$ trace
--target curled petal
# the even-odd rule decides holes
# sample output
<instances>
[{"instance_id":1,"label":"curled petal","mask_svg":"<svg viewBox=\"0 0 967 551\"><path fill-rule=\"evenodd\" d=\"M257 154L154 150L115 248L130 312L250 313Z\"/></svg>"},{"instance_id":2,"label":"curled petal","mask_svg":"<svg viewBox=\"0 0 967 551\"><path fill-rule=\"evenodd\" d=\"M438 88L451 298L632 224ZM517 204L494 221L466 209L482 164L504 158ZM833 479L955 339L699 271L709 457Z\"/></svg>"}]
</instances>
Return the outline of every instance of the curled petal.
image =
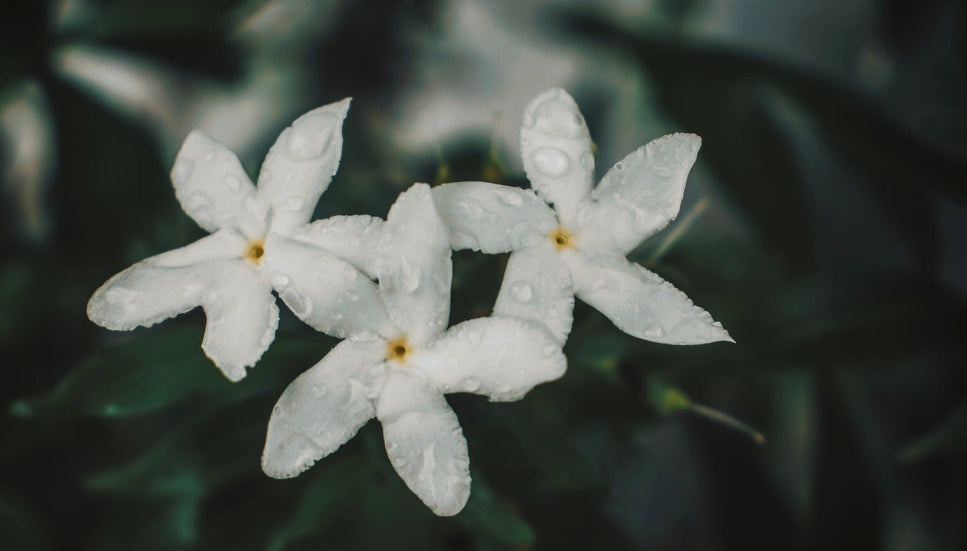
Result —
<instances>
[{"instance_id":1,"label":"curled petal","mask_svg":"<svg viewBox=\"0 0 967 551\"><path fill-rule=\"evenodd\" d=\"M408 334L411 342L418 345L443 332L448 322L452 271L449 238L444 225L436 211L430 189L426 184L416 184L399 196L390 210L384 228L384 238L381 248L382 260L379 277L379 289L391 319L399 329Z\"/></svg>"},{"instance_id":2,"label":"curled petal","mask_svg":"<svg viewBox=\"0 0 967 551\"><path fill-rule=\"evenodd\" d=\"M633 249L644 239L663 228L678 215L688 174L696 159L702 140L694 134L676 133L656 139L628 155L608 172L591 195L593 201L587 201L580 207L577 224L584 246L624 254Z\"/></svg>"},{"instance_id":3,"label":"curled petal","mask_svg":"<svg viewBox=\"0 0 967 551\"><path fill-rule=\"evenodd\" d=\"M552 210L531 191L513 187L483 182L457 182L438 186L432 189L437 210L450 233L451 247L455 250L468 249L477 250L489 254L503 253L533 246L557 226L557 220Z\"/></svg>"},{"instance_id":4,"label":"curled petal","mask_svg":"<svg viewBox=\"0 0 967 551\"><path fill-rule=\"evenodd\" d=\"M570 224L579 203L587 197L592 185L594 162L591 140L587 126L574 99L563 90L555 88L541 93L526 108L523 119L521 134L521 149L525 171L534 189L546 200L554 204L555 209L566 224Z\"/></svg>"},{"instance_id":5,"label":"curled petal","mask_svg":"<svg viewBox=\"0 0 967 551\"><path fill-rule=\"evenodd\" d=\"M279 318L279 311L269 286L252 267L239 259L213 283L202 296L202 305L206 315L206 329L201 348L230 381L236 382L245 377L247 367L254 366L274 340Z\"/></svg>"},{"instance_id":6,"label":"curled petal","mask_svg":"<svg viewBox=\"0 0 967 551\"><path fill-rule=\"evenodd\" d=\"M342 125L348 111L350 102L349 98L310 111L301 116L282 132L268 153L261 168L258 183L258 194L271 204L273 213L271 227L273 231L285 233L309 221L321 194L327 189L339 165L343 145Z\"/></svg>"},{"instance_id":7,"label":"curled petal","mask_svg":"<svg viewBox=\"0 0 967 551\"><path fill-rule=\"evenodd\" d=\"M573 319L574 294L570 275L559 254L548 240L535 247L513 252L510 256L494 309L494 314L502 316L521 318L538 324L548 329L560 345L565 342L570 331Z\"/></svg>"},{"instance_id":8,"label":"curled petal","mask_svg":"<svg viewBox=\"0 0 967 551\"><path fill-rule=\"evenodd\" d=\"M490 317L466 321L451 328L443 337L432 343L426 351L418 352L411 361L416 365L444 392L468 392L486 395L494 401L511 401L519 399L536 385L556 379L565 374L566 360L559 344L541 327L520 319Z\"/></svg>"},{"instance_id":9,"label":"curled petal","mask_svg":"<svg viewBox=\"0 0 967 551\"><path fill-rule=\"evenodd\" d=\"M319 331L342 338L347 337L370 338L379 334L390 336L394 333L376 285L352 265L319 248L273 233L266 240L262 266L271 284L288 307L299 318Z\"/></svg>"},{"instance_id":10,"label":"curled petal","mask_svg":"<svg viewBox=\"0 0 967 551\"><path fill-rule=\"evenodd\" d=\"M111 278L94 293L87 306L88 317L97 324L112 330L130 330L140 326L146 327L194 308L202 303L202 296L234 263L244 248L244 240L230 232L218 232L185 247L148 258L130 267Z\"/></svg>"},{"instance_id":11,"label":"curled petal","mask_svg":"<svg viewBox=\"0 0 967 551\"><path fill-rule=\"evenodd\" d=\"M376 414L382 425L387 454L394 468L409 488L438 516L453 516L462 510L469 496L470 488L469 460L466 441L456 416L441 394L426 381L411 373L391 369L376 408Z\"/></svg>"},{"instance_id":12,"label":"curled petal","mask_svg":"<svg viewBox=\"0 0 967 551\"><path fill-rule=\"evenodd\" d=\"M589 257L577 251L564 256L571 271L577 296L604 314L621 330L633 336L646 340L669 344L701 344L719 341L733 341L720 323L714 321L708 312L694 305L686 295L658 276L639 265L628 262L624 257L604 256Z\"/></svg>"},{"instance_id":13,"label":"curled petal","mask_svg":"<svg viewBox=\"0 0 967 551\"><path fill-rule=\"evenodd\" d=\"M327 251L340 258L349 262L371 277L376 277L381 257L378 250L382 236L383 220L375 217L363 215L337 216L315 221L294 231L290 236L294 240L309 244Z\"/></svg>"},{"instance_id":14,"label":"curled petal","mask_svg":"<svg viewBox=\"0 0 967 551\"><path fill-rule=\"evenodd\" d=\"M383 343L343 341L318 363L295 379L286 389L274 407L268 426L265 445L261 461L263 472L274 478L291 478L311 467L316 461L330 454L351 438L375 413L373 397L379 392L385 379L385 367L382 363L384 351Z\"/></svg>"},{"instance_id":15,"label":"curled petal","mask_svg":"<svg viewBox=\"0 0 967 551\"><path fill-rule=\"evenodd\" d=\"M197 130L189 134L177 155L171 173L176 195L184 210L205 230L213 232L223 228L239 230L242 234L251 239L261 238L266 231L267 208L256 196L255 188L235 155L224 146Z\"/></svg>"}]
</instances>

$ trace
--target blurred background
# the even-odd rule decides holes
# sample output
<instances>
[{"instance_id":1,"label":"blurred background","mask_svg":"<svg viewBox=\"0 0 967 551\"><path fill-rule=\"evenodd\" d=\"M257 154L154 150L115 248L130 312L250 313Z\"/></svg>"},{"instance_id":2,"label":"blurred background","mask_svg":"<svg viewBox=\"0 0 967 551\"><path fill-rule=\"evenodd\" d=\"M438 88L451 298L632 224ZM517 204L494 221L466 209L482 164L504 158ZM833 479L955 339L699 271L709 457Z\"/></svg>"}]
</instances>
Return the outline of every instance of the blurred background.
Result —
<instances>
[{"instance_id":1,"label":"blurred background","mask_svg":"<svg viewBox=\"0 0 967 551\"><path fill-rule=\"evenodd\" d=\"M806 549L946 550L967 548L967 374L964 359L967 346L967 6L957 0L858 0L386 1L3 0L0 4L0 414L0 550L599 549L699 550ZM341 168L315 214L385 214L397 194L412 183L481 179L526 187L517 146L521 115L529 99L552 85L566 87L579 102L597 146L598 176L639 145L670 131L689 131L705 138L679 220L631 255L681 288L722 322L738 343L678 348L635 340L583 303L577 306L566 377L513 404L489 404L480 396L450 395L469 442L473 483L469 506L456 518L438 519L409 492L387 462L378 423L370 423L347 445L293 481L270 480L258 468L266 424L281 389L335 344L284 312L276 342L244 382L229 384L199 350L204 321L200 310L130 334L105 331L86 320L85 301L106 278L146 256L185 245L204 233L178 208L168 177L173 155L189 130L200 127L236 151L252 175L282 127L310 108L353 95ZM452 323L490 313L507 257L456 252Z\"/></svg>"}]
</instances>

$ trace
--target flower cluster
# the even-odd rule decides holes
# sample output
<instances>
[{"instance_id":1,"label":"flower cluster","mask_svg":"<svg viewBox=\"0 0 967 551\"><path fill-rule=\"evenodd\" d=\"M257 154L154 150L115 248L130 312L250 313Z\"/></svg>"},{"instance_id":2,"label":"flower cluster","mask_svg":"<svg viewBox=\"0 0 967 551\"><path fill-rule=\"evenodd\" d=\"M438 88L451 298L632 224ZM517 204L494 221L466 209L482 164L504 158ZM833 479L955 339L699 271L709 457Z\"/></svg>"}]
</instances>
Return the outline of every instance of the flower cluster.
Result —
<instances>
[{"instance_id":1,"label":"flower cluster","mask_svg":"<svg viewBox=\"0 0 967 551\"><path fill-rule=\"evenodd\" d=\"M255 187L232 152L197 131L189 135L178 154L171 174L177 196L185 211L211 235L185 247L144 260L111 278L93 295L88 306L89 319L109 329L124 330L150 325L201 305L208 320L201 348L229 380L240 381L273 341L279 316L272 289L298 318L319 331L345 339L324 358L293 381L278 400L269 421L262 461L264 473L277 478L294 477L337 449L374 416L381 422L389 461L408 487L438 515L454 515L463 508L471 491L467 445L458 420L443 396L452 392L477 393L499 402L521 399L533 386L562 377L567 363L561 349L570 331L575 295L605 314L618 328L635 337L670 344L696 344L731 339L722 327L670 284L624 256L677 215L687 175L698 154L700 138L678 133L648 143L615 165L592 191L594 159L587 125L572 98L556 88L539 95L526 109L520 138L524 167L534 191L482 182L449 183L433 188L417 183L399 196L384 220L367 216L340 216L309 222L315 205L337 171L342 149L341 127L349 106L348 99L305 113L280 135L263 164ZM490 254L511 252L493 315L448 327L453 250L468 248Z\"/></svg>"}]
</instances>

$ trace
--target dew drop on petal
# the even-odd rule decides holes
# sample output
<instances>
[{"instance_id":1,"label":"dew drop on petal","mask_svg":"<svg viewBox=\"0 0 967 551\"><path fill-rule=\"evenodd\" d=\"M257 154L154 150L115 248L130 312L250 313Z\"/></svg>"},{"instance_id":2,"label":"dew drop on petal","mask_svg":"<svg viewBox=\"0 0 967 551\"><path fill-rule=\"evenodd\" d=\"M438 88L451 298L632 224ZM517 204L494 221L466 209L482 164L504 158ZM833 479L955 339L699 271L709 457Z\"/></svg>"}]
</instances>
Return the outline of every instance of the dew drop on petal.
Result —
<instances>
[{"instance_id":1,"label":"dew drop on petal","mask_svg":"<svg viewBox=\"0 0 967 551\"><path fill-rule=\"evenodd\" d=\"M299 211L304 205L304 200L302 197L294 196L285 200L281 208L288 211Z\"/></svg>"},{"instance_id":2,"label":"dew drop on petal","mask_svg":"<svg viewBox=\"0 0 967 551\"><path fill-rule=\"evenodd\" d=\"M306 317L311 313L313 304L310 299L299 293L291 289L287 289L279 293L285 303L289 308L297 317L304 318Z\"/></svg>"},{"instance_id":3,"label":"dew drop on petal","mask_svg":"<svg viewBox=\"0 0 967 551\"><path fill-rule=\"evenodd\" d=\"M416 291L420 285L421 272L418 266L413 265L403 257L401 265L401 279L400 283L402 291L406 293L411 293Z\"/></svg>"},{"instance_id":4,"label":"dew drop on petal","mask_svg":"<svg viewBox=\"0 0 967 551\"><path fill-rule=\"evenodd\" d=\"M509 206L519 206L523 204L523 200L519 193L507 191L509 192L500 193L498 196L498 200L502 203Z\"/></svg>"},{"instance_id":5,"label":"dew drop on petal","mask_svg":"<svg viewBox=\"0 0 967 551\"><path fill-rule=\"evenodd\" d=\"M593 155L589 152L584 152L580 158L580 163L583 169L590 171L594 169L594 159Z\"/></svg>"},{"instance_id":6,"label":"dew drop on petal","mask_svg":"<svg viewBox=\"0 0 967 551\"><path fill-rule=\"evenodd\" d=\"M289 131L286 144L286 153L291 160L302 161L313 159L319 157L327 150L333 134L333 130L336 126L333 115L326 113L318 113L312 116L299 120Z\"/></svg>"},{"instance_id":7,"label":"dew drop on petal","mask_svg":"<svg viewBox=\"0 0 967 551\"><path fill-rule=\"evenodd\" d=\"M283 287L287 286L291 282L291 278L287 275L283 273L278 273L272 276L271 281L272 285L276 287Z\"/></svg>"},{"instance_id":8,"label":"dew drop on petal","mask_svg":"<svg viewBox=\"0 0 967 551\"><path fill-rule=\"evenodd\" d=\"M511 295L517 302L528 302L532 299L533 293L532 287L526 282L521 280L513 283L510 288Z\"/></svg>"},{"instance_id":9,"label":"dew drop on petal","mask_svg":"<svg viewBox=\"0 0 967 551\"><path fill-rule=\"evenodd\" d=\"M211 148L206 151L204 155L204 159L208 161L214 161L217 155L217 151L213 148Z\"/></svg>"},{"instance_id":10,"label":"dew drop on petal","mask_svg":"<svg viewBox=\"0 0 967 551\"><path fill-rule=\"evenodd\" d=\"M346 266L343 272L344 278L348 281L355 281L358 276L358 272L354 267Z\"/></svg>"},{"instance_id":11,"label":"dew drop on petal","mask_svg":"<svg viewBox=\"0 0 967 551\"><path fill-rule=\"evenodd\" d=\"M236 192L240 190L241 184L241 179L237 175L233 174L226 174L223 179L224 183L228 189L232 192Z\"/></svg>"},{"instance_id":12,"label":"dew drop on petal","mask_svg":"<svg viewBox=\"0 0 967 551\"><path fill-rule=\"evenodd\" d=\"M468 377L462 381L462 385L463 389L469 392L473 392L477 390L481 387L481 382L478 378L474 377Z\"/></svg>"},{"instance_id":13,"label":"dew drop on petal","mask_svg":"<svg viewBox=\"0 0 967 551\"><path fill-rule=\"evenodd\" d=\"M566 153L554 147L542 147L535 150L531 153L531 160L539 171L549 176L555 177L564 175L568 170L570 166L570 161Z\"/></svg>"},{"instance_id":14,"label":"dew drop on petal","mask_svg":"<svg viewBox=\"0 0 967 551\"><path fill-rule=\"evenodd\" d=\"M406 465L407 461L408 460L404 457L402 456L398 456L394 458L392 460L394 466L400 468Z\"/></svg>"}]
</instances>

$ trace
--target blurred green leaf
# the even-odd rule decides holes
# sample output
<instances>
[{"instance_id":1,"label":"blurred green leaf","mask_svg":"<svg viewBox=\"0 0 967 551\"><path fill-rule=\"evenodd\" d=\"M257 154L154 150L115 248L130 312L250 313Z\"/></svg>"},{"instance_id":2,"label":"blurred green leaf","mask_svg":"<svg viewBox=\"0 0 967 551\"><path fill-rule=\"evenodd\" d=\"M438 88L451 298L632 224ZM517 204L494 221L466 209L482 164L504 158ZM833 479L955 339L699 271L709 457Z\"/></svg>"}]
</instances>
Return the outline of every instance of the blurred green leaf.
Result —
<instances>
[{"instance_id":1,"label":"blurred green leaf","mask_svg":"<svg viewBox=\"0 0 967 551\"><path fill-rule=\"evenodd\" d=\"M486 480L478 473L474 473L472 492L466 508L455 518L456 522L469 531L480 550L492 549L497 550L529 548L534 544L535 536L533 529L514 506L497 499Z\"/></svg>"},{"instance_id":2,"label":"blurred green leaf","mask_svg":"<svg viewBox=\"0 0 967 551\"><path fill-rule=\"evenodd\" d=\"M917 438L902 448L897 454L897 459L904 463L915 463L939 454L962 452L967 448L967 401L964 401L955 408L940 425Z\"/></svg>"},{"instance_id":3,"label":"blurred green leaf","mask_svg":"<svg viewBox=\"0 0 967 551\"><path fill-rule=\"evenodd\" d=\"M159 409L191 396L222 393L231 386L198 348L201 336L198 326L163 327L135 337L121 345L104 349L78 365L52 390L38 397L19 400L11 406L12 413L21 416L48 414L114 417L133 415Z\"/></svg>"}]
</instances>

